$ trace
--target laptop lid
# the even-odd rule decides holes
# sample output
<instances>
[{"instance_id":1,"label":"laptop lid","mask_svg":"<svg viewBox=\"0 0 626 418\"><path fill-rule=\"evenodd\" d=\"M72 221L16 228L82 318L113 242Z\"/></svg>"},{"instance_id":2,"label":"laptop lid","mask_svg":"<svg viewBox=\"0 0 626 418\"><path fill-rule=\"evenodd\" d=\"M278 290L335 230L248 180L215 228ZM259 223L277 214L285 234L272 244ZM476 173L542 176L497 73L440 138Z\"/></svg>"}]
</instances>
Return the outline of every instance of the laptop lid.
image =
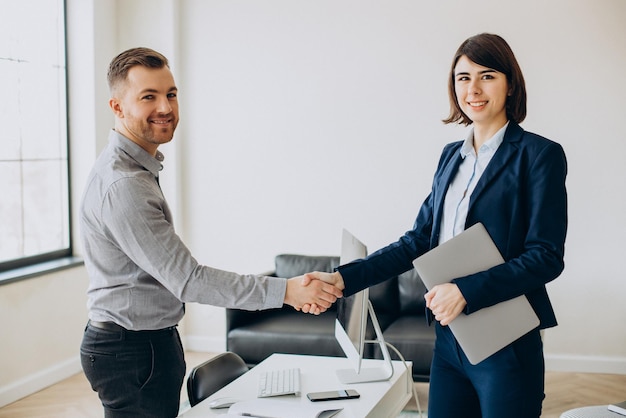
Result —
<instances>
[{"instance_id":1,"label":"laptop lid","mask_svg":"<svg viewBox=\"0 0 626 418\"><path fill-rule=\"evenodd\" d=\"M480 310L469 315L461 314L448 325L452 332L472 364L476 364L503 348L539 325L539 319L524 295ZM503 259L484 226L478 223L418 258L413 263L416 271L428 289L440 284L448 283L453 279L480 272L503 263Z\"/></svg>"}]
</instances>

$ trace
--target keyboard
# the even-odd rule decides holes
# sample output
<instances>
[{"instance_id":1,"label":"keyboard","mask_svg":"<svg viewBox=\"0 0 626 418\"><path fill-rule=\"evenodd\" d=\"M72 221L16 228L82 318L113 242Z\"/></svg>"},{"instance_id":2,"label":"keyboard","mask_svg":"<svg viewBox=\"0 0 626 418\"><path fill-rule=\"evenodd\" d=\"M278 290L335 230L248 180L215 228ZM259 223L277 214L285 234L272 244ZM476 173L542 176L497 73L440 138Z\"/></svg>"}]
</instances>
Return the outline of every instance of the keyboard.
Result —
<instances>
[{"instance_id":1,"label":"keyboard","mask_svg":"<svg viewBox=\"0 0 626 418\"><path fill-rule=\"evenodd\" d=\"M300 368L291 368L289 369L281 369L271 370L264 372L259 376L258 389L258 398L288 395L300 395Z\"/></svg>"}]
</instances>

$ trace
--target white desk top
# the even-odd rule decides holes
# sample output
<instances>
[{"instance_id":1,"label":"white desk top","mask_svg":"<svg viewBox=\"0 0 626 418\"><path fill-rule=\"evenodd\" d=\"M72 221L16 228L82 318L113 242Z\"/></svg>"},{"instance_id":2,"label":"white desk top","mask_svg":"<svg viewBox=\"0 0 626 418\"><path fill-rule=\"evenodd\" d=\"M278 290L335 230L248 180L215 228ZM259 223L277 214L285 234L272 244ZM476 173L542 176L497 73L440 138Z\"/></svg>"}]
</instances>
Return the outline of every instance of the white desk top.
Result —
<instances>
[{"instance_id":1,"label":"white desk top","mask_svg":"<svg viewBox=\"0 0 626 418\"><path fill-rule=\"evenodd\" d=\"M412 381L408 381L412 373L399 361L393 361L394 373L390 381L352 384L347 385L340 383L335 374L335 370L349 368L350 364L346 358L281 354L274 354L233 382L181 415L186 418L199 417L216 417L227 414L228 409L210 409L208 403L215 398L231 397L247 401L256 400L260 402L266 401L289 408L299 408L303 410L312 408L327 409L344 408L335 418L396 417L412 396ZM257 392L259 374L264 370L293 368L298 366L301 370L301 396L286 396L258 399ZM331 391L341 389L356 389L362 396L358 399L334 401L312 402L305 395L310 392ZM381 360L363 360L363 367L379 367Z\"/></svg>"}]
</instances>

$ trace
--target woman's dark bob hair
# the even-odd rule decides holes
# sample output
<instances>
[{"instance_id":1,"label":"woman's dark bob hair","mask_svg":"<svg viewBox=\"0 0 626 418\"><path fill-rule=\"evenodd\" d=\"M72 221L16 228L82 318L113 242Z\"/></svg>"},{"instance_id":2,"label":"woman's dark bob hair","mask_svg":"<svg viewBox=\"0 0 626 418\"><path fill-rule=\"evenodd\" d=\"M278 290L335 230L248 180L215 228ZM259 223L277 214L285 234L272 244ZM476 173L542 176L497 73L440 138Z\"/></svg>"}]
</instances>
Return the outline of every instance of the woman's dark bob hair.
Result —
<instances>
[{"instance_id":1,"label":"woman's dark bob hair","mask_svg":"<svg viewBox=\"0 0 626 418\"><path fill-rule=\"evenodd\" d=\"M448 90L450 105L450 116L442 121L446 123L455 123L469 125L474 122L462 111L456 98L454 73L457 62L462 56L466 56L474 63L503 73L506 77L509 85L510 93L506 105L506 115L508 119L520 124L526 118L526 91L524 79L518 63L510 47L502 37L494 34L482 33L469 38L460 45L454 57L451 67L448 83Z\"/></svg>"}]
</instances>

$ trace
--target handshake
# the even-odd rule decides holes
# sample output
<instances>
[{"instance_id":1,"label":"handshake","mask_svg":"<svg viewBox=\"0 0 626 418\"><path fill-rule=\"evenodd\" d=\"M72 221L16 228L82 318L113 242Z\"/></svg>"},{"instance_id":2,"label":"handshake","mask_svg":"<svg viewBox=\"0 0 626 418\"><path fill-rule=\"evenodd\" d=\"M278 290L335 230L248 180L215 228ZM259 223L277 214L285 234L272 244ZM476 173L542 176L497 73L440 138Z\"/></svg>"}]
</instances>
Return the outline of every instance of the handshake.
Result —
<instances>
[{"instance_id":1,"label":"handshake","mask_svg":"<svg viewBox=\"0 0 626 418\"><path fill-rule=\"evenodd\" d=\"M343 279L339 272L330 273L322 272L313 272L289 279L288 279L283 303L293 306L296 310L317 315L325 311L332 306L335 301L343 296L342 292L345 287Z\"/></svg>"},{"instance_id":2,"label":"handshake","mask_svg":"<svg viewBox=\"0 0 626 418\"><path fill-rule=\"evenodd\" d=\"M342 292L345 288L344 280L340 273L313 272L296 277L287 280L287 285L284 302L292 306L299 311L316 315L326 311L339 298L343 296ZM435 318L442 326L446 326L462 313L467 305L465 298L456 284L452 283L445 283L433 287L425 295L426 305L432 312Z\"/></svg>"}]
</instances>

